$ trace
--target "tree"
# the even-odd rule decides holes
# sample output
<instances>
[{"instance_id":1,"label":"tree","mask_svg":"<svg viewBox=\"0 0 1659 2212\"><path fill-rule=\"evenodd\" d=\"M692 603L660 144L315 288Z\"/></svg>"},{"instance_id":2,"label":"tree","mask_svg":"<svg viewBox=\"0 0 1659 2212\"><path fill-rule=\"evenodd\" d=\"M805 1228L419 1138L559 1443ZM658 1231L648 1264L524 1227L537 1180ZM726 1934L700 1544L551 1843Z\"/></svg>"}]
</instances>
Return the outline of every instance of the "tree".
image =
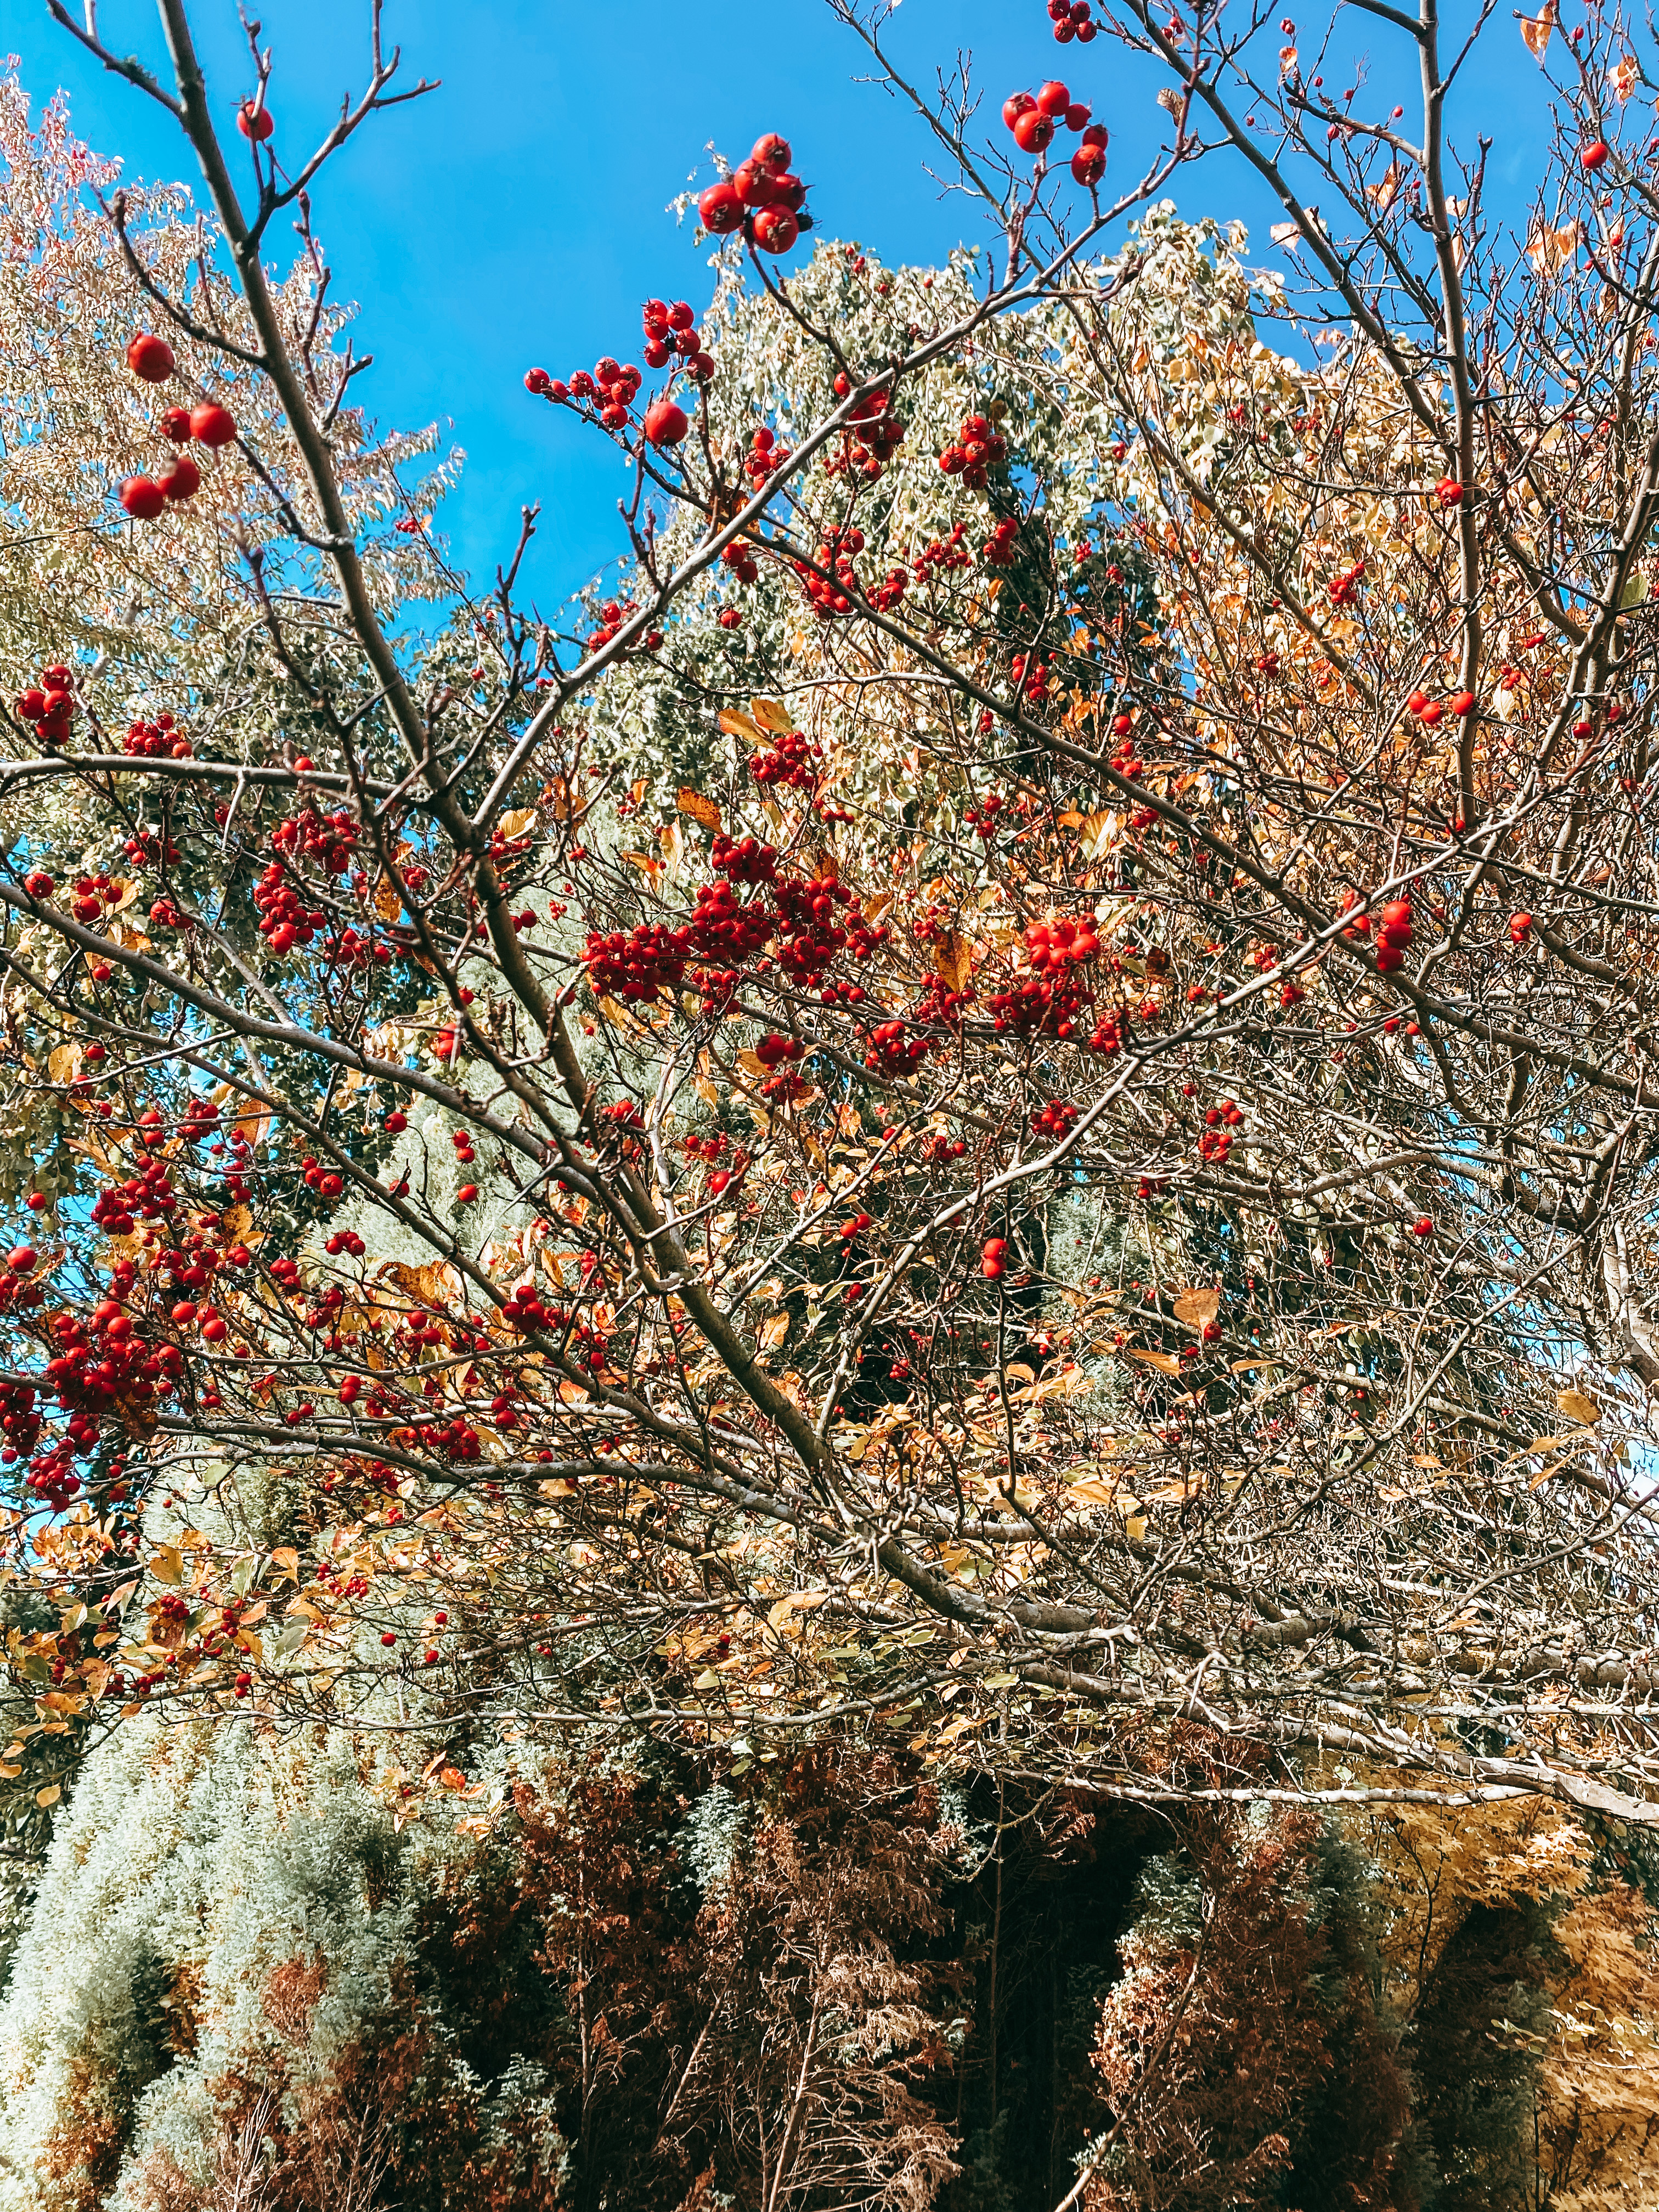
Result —
<instances>
[{"instance_id":1,"label":"tree","mask_svg":"<svg viewBox=\"0 0 1659 2212\"><path fill-rule=\"evenodd\" d=\"M1419 140L1304 81L1293 47L1258 82L1251 33L1131 6L1111 34L1169 72L1170 142L1144 179L1103 196L1103 147L1055 86L1009 105L1013 151L976 137L965 95L922 112L995 222L996 254L921 271L826 244L785 281L805 196L775 135L699 200L720 268L713 309L646 303L645 364L525 380L629 454L629 580L569 638L518 604L515 556L486 598L450 576L418 526L404 534L448 616L433 641L398 636L343 455L349 362L321 349L323 273L279 297L263 264L272 222L307 205L331 151L398 96L374 8L370 86L313 156L289 163L255 29L236 181L180 0L160 0L167 82L115 55L55 0L55 19L179 121L215 211L197 292L113 200L108 216L149 325L126 358L256 500L274 550L232 538L281 718L220 719L223 672L193 658L126 731L100 667L54 639L19 674L6 788L72 792L63 812L9 811L3 959L14 1126L73 1132L34 1174L5 1284L15 1569L58 1613L9 1641L48 1739L159 1705L410 1729L410 1791L447 1729L652 1731L747 1759L825 1731L1140 1796L1555 1796L1646 1815L1651 1509L1635 1472L1649 1428L1648 747L1655 493L1645 154L1575 139L1578 116L1612 129L1637 64L1613 18L1571 45L1549 225L1512 261L1483 218L1478 170L1451 195L1437 20L1380 18L1421 64ZM1180 226L1156 195L1215 139L1231 143L1286 207L1304 294L1246 270L1242 238ZM172 532L167 495L126 478L125 534ZM884 67L884 20L841 11ZM1055 117L1080 131L1070 165L1049 161Z\"/></svg>"}]
</instances>

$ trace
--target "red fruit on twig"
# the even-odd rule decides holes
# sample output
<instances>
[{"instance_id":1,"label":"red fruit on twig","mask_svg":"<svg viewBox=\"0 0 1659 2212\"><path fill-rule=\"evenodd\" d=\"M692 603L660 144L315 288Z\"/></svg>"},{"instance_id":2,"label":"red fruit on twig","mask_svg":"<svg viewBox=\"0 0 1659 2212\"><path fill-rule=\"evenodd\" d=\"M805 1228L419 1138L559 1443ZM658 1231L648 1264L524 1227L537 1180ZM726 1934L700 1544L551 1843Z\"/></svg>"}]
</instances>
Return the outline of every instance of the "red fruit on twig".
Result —
<instances>
[{"instance_id":1,"label":"red fruit on twig","mask_svg":"<svg viewBox=\"0 0 1659 2212\"><path fill-rule=\"evenodd\" d=\"M753 231L755 243L760 250L775 255L788 252L796 243L799 234L799 225L796 216L787 208L776 205L763 208L754 218Z\"/></svg>"},{"instance_id":2,"label":"red fruit on twig","mask_svg":"<svg viewBox=\"0 0 1659 2212\"><path fill-rule=\"evenodd\" d=\"M766 133L757 141L749 157L750 162L758 168L769 170L781 175L787 173L792 164L793 154L790 143L779 133Z\"/></svg>"},{"instance_id":3,"label":"red fruit on twig","mask_svg":"<svg viewBox=\"0 0 1659 2212\"><path fill-rule=\"evenodd\" d=\"M186 409L177 407L167 410L161 417L161 425L163 433L172 443L180 445L188 443L191 437L190 412Z\"/></svg>"},{"instance_id":4,"label":"red fruit on twig","mask_svg":"<svg viewBox=\"0 0 1659 2212\"><path fill-rule=\"evenodd\" d=\"M155 383L164 381L173 374L175 366L175 357L171 348L164 339L152 333L138 332L129 343L126 355L129 368L143 380Z\"/></svg>"},{"instance_id":5,"label":"red fruit on twig","mask_svg":"<svg viewBox=\"0 0 1659 2212\"><path fill-rule=\"evenodd\" d=\"M672 401L665 398L657 400L647 411L644 419L644 433L648 443L656 447L676 445L685 437L690 427L689 418L684 410Z\"/></svg>"},{"instance_id":6,"label":"red fruit on twig","mask_svg":"<svg viewBox=\"0 0 1659 2212\"><path fill-rule=\"evenodd\" d=\"M1012 131L1021 115L1036 108L1036 103L1029 91L1022 91L1010 95L1005 101L1001 111L1006 127Z\"/></svg>"},{"instance_id":7,"label":"red fruit on twig","mask_svg":"<svg viewBox=\"0 0 1659 2212\"><path fill-rule=\"evenodd\" d=\"M253 143L263 143L270 138L274 128L274 120L270 111L261 104L245 100L239 106L237 116L237 127L241 135Z\"/></svg>"},{"instance_id":8,"label":"red fruit on twig","mask_svg":"<svg viewBox=\"0 0 1659 2212\"><path fill-rule=\"evenodd\" d=\"M1042 112L1052 119L1064 116L1072 103L1068 88L1060 81L1052 80L1045 82L1040 87L1036 97L1036 105Z\"/></svg>"},{"instance_id":9,"label":"red fruit on twig","mask_svg":"<svg viewBox=\"0 0 1659 2212\"><path fill-rule=\"evenodd\" d=\"M200 488L201 477L198 467L187 453L178 454L159 479L165 498L172 501L182 501L193 495Z\"/></svg>"},{"instance_id":10,"label":"red fruit on twig","mask_svg":"<svg viewBox=\"0 0 1659 2212\"><path fill-rule=\"evenodd\" d=\"M1053 140L1054 125L1052 118L1036 107L1024 112L1017 119L1013 128L1016 142L1022 150L1033 155L1043 152Z\"/></svg>"},{"instance_id":11,"label":"red fruit on twig","mask_svg":"<svg viewBox=\"0 0 1659 2212\"><path fill-rule=\"evenodd\" d=\"M1070 167L1074 180L1079 185L1091 189L1103 179L1106 165L1106 154L1103 145L1086 145L1079 148L1071 157Z\"/></svg>"},{"instance_id":12,"label":"red fruit on twig","mask_svg":"<svg viewBox=\"0 0 1659 2212\"><path fill-rule=\"evenodd\" d=\"M124 509L135 520L152 520L161 514L166 505L166 495L160 484L146 476L138 476L127 480L121 485L118 496Z\"/></svg>"},{"instance_id":13,"label":"red fruit on twig","mask_svg":"<svg viewBox=\"0 0 1659 2212\"><path fill-rule=\"evenodd\" d=\"M192 438L213 450L231 443L238 433L234 419L224 407L215 403L206 403L192 410L190 420Z\"/></svg>"},{"instance_id":14,"label":"red fruit on twig","mask_svg":"<svg viewBox=\"0 0 1659 2212\"><path fill-rule=\"evenodd\" d=\"M705 229L715 234L725 234L738 230L743 221L744 210L742 197L736 185L730 180L723 180L704 190L698 202L699 219Z\"/></svg>"},{"instance_id":15,"label":"red fruit on twig","mask_svg":"<svg viewBox=\"0 0 1659 2212\"><path fill-rule=\"evenodd\" d=\"M1581 164L1587 170L1593 172L1600 168L1609 158L1610 150L1605 141L1598 137L1583 147L1580 155Z\"/></svg>"}]
</instances>

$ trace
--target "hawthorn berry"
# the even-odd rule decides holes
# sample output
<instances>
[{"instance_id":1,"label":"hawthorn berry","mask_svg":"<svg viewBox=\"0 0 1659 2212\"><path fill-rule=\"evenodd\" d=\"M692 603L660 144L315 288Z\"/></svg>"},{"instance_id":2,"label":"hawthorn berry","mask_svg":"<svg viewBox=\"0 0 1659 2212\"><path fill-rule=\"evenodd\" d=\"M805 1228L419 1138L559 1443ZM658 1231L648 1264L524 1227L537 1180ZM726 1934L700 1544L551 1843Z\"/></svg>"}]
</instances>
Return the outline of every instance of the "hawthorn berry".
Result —
<instances>
[{"instance_id":1,"label":"hawthorn berry","mask_svg":"<svg viewBox=\"0 0 1659 2212\"><path fill-rule=\"evenodd\" d=\"M799 227L796 216L787 207L769 206L762 208L754 218L753 233L755 244L762 251L775 256L789 252L798 240Z\"/></svg>"},{"instance_id":2,"label":"hawthorn berry","mask_svg":"<svg viewBox=\"0 0 1659 2212\"><path fill-rule=\"evenodd\" d=\"M128 514L136 520L149 520L161 514L167 503L167 495L161 486L148 477L139 476L126 480L120 487L118 496L121 504Z\"/></svg>"},{"instance_id":3,"label":"hawthorn berry","mask_svg":"<svg viewBox=\"0 0 1659 2212\"><path fill-rule=\"evenodd\" d=\"M192 496L200 488L201 477L198 467L187 453L180 453L175 457L158 480L167 501L178 501Z\"/></svg>"},{"instance_id":4,"label":"hawthorn berry","mask_svg":"<svg viewBox=\"0 0 1659 2212\"><path fill-rule=\"evenodd\" d=\"M269 139L274 129L274 119L269 109L254 100L244 100L240 105L237 113L237 128L241 134L252 143L261 143Z\"/></svg>"},{"instance_id":5,"label":"hawthorn berry","mask_svg":"<svg viewBox=\"0 0 1659 2212\"><path fill-rule=\"evenodd\" d=\"M700 197L698 204L699 218L704 229L716 235L726 234L739 229L744 220L744 210L743 198L735 184L727 179L710 186Z\"/></svg>"},{"instance_id":6,"label":"hawthorn berry","mask_svg":"<svg viewBox=\"0 0 1659 2212\"><path fill-rule=\"evenodd\" d=\"M1583 147L1580 155L1581 164L1586 170L1593 172L1603 166L1609 157L1610 150L1605 141L1598 137Z\"/></svg>"},{"instance_id":7,"label":"hawthorn berry","mask_svg":"<svg viewBox=\"0 0 1659 2212\"><path fill-rule=\"evenodd\" d=\"M171 348L164 339L155 334L140 331L130 343L125 354L129 368L144 381L159 383L172 376L175 367L175 357Z\"/></svg>"},{"instance_id":8,"label":"hawthorn berry","mask_svg":"<svg viewBox=\"0 0 1659 2212\"><path fill-rule=\"evenodd\" d=\"M234 419L224 407L216 403L205 403L192 410L190 419L191 437L213 450L231 443L238 433Z\"/></svg>"},{"instance_id":9,"label":"hawthorn berry","mask_svg":"<svg viewBox=\"0 0 1659 2212\"><path fill-rule=\"evenodd\" d=\"M1034 106L1019 115L1012 129L1017 144L1026 153L1036 155L1043 152L1053 141L1054 128L1053 119Z\"/></svg>"}]
</instances>

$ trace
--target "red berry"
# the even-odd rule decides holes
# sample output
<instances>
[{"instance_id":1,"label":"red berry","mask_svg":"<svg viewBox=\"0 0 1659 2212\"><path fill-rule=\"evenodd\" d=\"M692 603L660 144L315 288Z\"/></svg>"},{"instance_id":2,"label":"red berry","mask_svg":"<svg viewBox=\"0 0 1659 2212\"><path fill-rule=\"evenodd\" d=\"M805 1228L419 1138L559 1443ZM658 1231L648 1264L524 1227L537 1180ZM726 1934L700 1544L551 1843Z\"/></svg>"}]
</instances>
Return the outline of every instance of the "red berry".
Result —
<instances>
[{"instance_id":1,"label":"red berry","mask_svg":"<svg viewBox=\"0 0 1659 2212\"><path fill-rule=\"evenodd\" d=\"M45 1193L37 1190L29 1194L26 1203L31 1210L40 1212L46 1210L48 1200Z\"/></svg>"},{"instance_id":2,"label":"red berry","mask_svg":"<svg viewBox=\"0 0 1659 2212\"><path fill-rule=\"evenodd\" d=\"M784 206L769 206L762 209L755 217L753 228L755 243L763 251L771 254L784 254L793 246L799 236L799 223L793 213Z\"/></svg>"},{"instance_id":3,"label":"red berry","mask_svg":"<svg viewBox=\"0 0 1659 2212\"><path fill-rule=\"evenodd\" d=\"M244 100L238 108L237 126L241 134L253 143L263 143L270 137L274 128L274 120L269 110L252 100Z\"/></svg>"},{"instance_id":4,"label":"red berry","mask_svg":"<svg viewBox=\"0 0 1659 2212\"><path fill-rule=\"evenodd\" d=\"M1075 182L1091 189L1098 183L1103 175L1106 166L1105 149L1098 145L1085 145L1079 147L1071 158L1070 166Z\"/></svg>"},{"instance_id":5,"label":"red berry","mask_svg":"<svg viewBox=\"0 0 1659 2212\"><path fill-rule=\"evenodd\" d=\"M383 1126L387 1132L395 1134L400 1133L407 1127L407 1119L401 1110L394 1109L385 1117Z\"/></svg>"},{"instance_id":6,"label":"red berry","mask_svg":"<svg viewBox=\"0 0 1659 2212\"><path fill-rule=\"evenodd\" d=\"M38 1255L33 1248L24 1244L15 1248L9 1255L8 1264L13 1273L21 1275L28 1273L37 1263Z\"/></svg>"},{"instance_id":7,"label":"red berry","mask_svg":"<svg viewBox=\"0 0 1659 2212\"><path fill-rule=\"evenodd\" d=\"M457 1194L457 1203L462 1205L469 1205L475 1201L477 1196L477 1187L471 1182L460 1187Z\"/></svg>"},{"instance_id":8,"label":"red berry","mask_svg":"<svg viewBox=\"0 0 1659 2212\"><path fill-rule=\"evenodd\" d=\"M1066 129L1074 133L1081 132L1089 123L1091 111L1088 102L1074 102L1066 109L1063 119Z\"/></svg>"},{"instance_id":9,"label":"red berry","mask_svg":"<svg viewBox=\"0 0 1659 2212\"><path fill-rule=\"evenodd\" d=\"M126 356L129 368L143 380L155 383L164 381L174 373L175 359L172 349L164 339L152 333L140 332L130 342Z\"/></svg>"},{"instance_id":10,"label":"red berry","mask_svg":"<svg viewBox=\"0 0 1659 2212\"><path fill-rule=\"evenodd\" d=\"M684 410L672 401L664 398L653 403L644 416L644 433L648 442L655 447L675 445L684 438L690 428L689 419Z\"/></svg>"},{"instance_id":11,"label":"red berry","mask_svg":"<svg viewBox=\"0 0 1659 2212\"><path fill-rule=\"evenodd\" d=\"M552 380L548 372L543 368L533 368L526 373L523 381L526 390L533 394L548 397L552 392Z\"/></svg>"},{"instance_id":12,"label":"red berry","mask_svg":"<svg viewBox=\"0 0 1659 2212\"><path fill-rule=\"evenodd\" d=\"M1452 714L1460 717L1466 717L1474 711L1476 704L1475 694L1466 690L1453 696L1449 703Z\"/></svg>"},{"instance_id":13,"label":"red berry","mask_svg":"<svg viewBox=\"0 0 1659 2212\"><path fill-rule=\"evenodd\" d=\"M1053 119L1039 109L1034 107L1025 111L1017 119L1012 130L1017 143L1023 151L1034 155L1042 153L1052 142L1054 128Z\"/></svg>"},{"instance_id":14,"label":"red berry","mask_svg":"<svg viewBox=\"0 0 1659 2212\"><path fill-rule=\"evenodd\" d=\"M744 215L744 203L737 186L731 180L723 180L706 189L698 201L699 218L704 228L715 234L729 234L740 228Z\"/></svg>"},{"instance_id":15,"label":"red berry","mask_svg":"<svg viewBox=\"0 0 1659 2212\"><path fill-rule=\"evenodd\" d=\"M32 897L43 898L52 896L54 887L54 878L45 871L34 870L24 878L24 887Z\"/></svg>"},{"instance_id":16,"label":"red berry","mask_svg":"<svg viewBox=\"0 0 1659 2212\"><path fill-rule=\"evenodd\" d=\"M1604 140L1597 138L1582 149L1580 158L1583 168L1593 172L1603 165L1608 159L1610 150Z\"/></svg>"},{"instance_id":17,"label":"red berry","mask_svg":"<svg viewBox=\"0 0 1659 2212\"><path fill-rule=\"evenodd\" d=\"M215 403L206 403L193 410L191 416L191 434L194 440L215 449L226 446L236 437L237 428L234 419L224 407Z\"/></svg>"},{"instance_id":18,"label":"red berry","mask_svg":"<svg viewBox=\"0 0 1659 2212\"><path fill-rule=\"evenodd\" d=\"M189 442L191 436L189 410L177 407L167 410L161 418L161 426L165 435L173 443L181 445Z\"/></svg>"},{"instance_id":19,"label":"red berry","mask_svg":"<svg viewBox=\"0 0 1659 2212\"><path fill-rule=\"evenodd\" d=\"M390 1631L382 1633L380 1639L382 1645L388 1648L395 1645L397 1640L395 1633Z\"/></svg>"},{"instance_id":20,"label":"red berry","mask_svg":"<svg viewBox=\"0 0 1659 2212\"><path fill-rule=\"evenodd\" d=\"M1029 92L1023 91L1009 96L1003 105L1002 114L1005 125L1010 131L1013 131L1020 115L1034 109L1037 104Z\"/></svg>"},{"instance_id":21,"label":"red berry","mask_svg":"<svg viewBox=\"0 0 1659 2212\"><path fill-rule=\"evenodd\" d=\"M124 509L134 519L148 520L155 518L163 511L166 504L166 494L159 484L147 477L140 476L126 480L121 486L118 496Z\"/></svg>"},{"instance_id":22,"label":"red berry","mask_svg":"<svg viewBox=\"0 0 1659 2212\"><path fill-rule=\"evenodd\" d=\"M1434 1224L1429 1217L1421 1217L1413 1223L1412 1233L1418 1237L1425 1239L1431 1237L1434 1232Z\"/></svg>"},{"instance_id":23,"label":"red berry","mask_svg":"<svg viewBox=\"0 0 1659 2212\"><path fill-rule=\"evenodd\" d=\"M1082 142L1085 146L1097 145L1103 150L1109 143L1109 134L1105 125L1098 124L1091 124L1081 132Z\"/></svg>"},{"instance_id":24,"label":"red berry","mask_svg":"<svg viewBox=\"0 0 1659 2212\"><path fill-rule=\"evenodd\" d=\"M787 173L791 166L793 156L790 143L778 133L767 133L757 141L749 159L755 167L780 174Z\"/></svg>"},{"instance_id":25,"label":"red berry","mask_svg":"<svg viewBox=\"0 0 1659 2212\"><path fill-rule=\"evenodd\" d=\"M1051 118L1064 116L1072 103L1068 88L1061 81L1051 80L1040 86L1036 99L1036 105L1041 112Z\"/></svg>"},{"instance_id":26,"label":"red berry","mask_svg":"<svg viewBox=\"0 0 1659 2212\"><path fill-rule=\"evenodd\" d=\"M159 480L166 499L175 501L189 498L199 489L201 480L199 468L187 453L178 454Z\"/></svg>"}]
</instances>

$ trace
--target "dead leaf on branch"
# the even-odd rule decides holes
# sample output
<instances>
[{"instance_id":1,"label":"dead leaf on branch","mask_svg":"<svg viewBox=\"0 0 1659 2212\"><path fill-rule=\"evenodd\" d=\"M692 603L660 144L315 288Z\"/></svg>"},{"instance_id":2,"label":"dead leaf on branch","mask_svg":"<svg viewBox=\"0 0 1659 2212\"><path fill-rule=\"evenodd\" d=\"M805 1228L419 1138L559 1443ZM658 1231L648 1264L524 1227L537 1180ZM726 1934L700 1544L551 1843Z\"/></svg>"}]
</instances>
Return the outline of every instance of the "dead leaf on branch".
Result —
<instances>
[{"instance_id":1,"label":"dead leaf on branch","mask_svg":"<svg viewBox=\"0 0 1659 2212\"><path fill-rule=\"evenodd\" d=\"M1181 1292L1175 1303L1173 1310L1176 1319L1188 1326L1200 1329L1216 1319L1221 1303L1221 1294L1218 1290L1196 1288Z\"/></svg>"},{"instance_id":2,"label":"dead leaf on branch","mask_svg":"<svg viewBox=\"0 0 1659 2212\"><path fill-rule=\"evenodd\" d=\"M1547 48L1559 16L1558 0L1545 0L1545 4L1536 17L1519 17L1521 33L1530 52L1542 67Z\"/></svg>"},{"instance_id":3,"label":"dead leaf on branch","mask_svg":"<svg viewBox=\"0 0 1659 2212\"><path fill-rule=\"evenodd\" d=\"M1600 1420L1602 1410L1596 1401L1576 1389L1570 1389L1558 1393L1556 1401L1559 1410L1569 1419L1587 1425L1593 1425Z\"/></svg>"},{"instance_id":4,"label":"dead leaf on branch","mask_svg":"<svg viewBox=\"0 0 1659 2212\"><path fill-rule=\"evenodd\" d=\"M764 697L756 697L750 701L750 712L755 720L763 731L775 735L792 734L796 726L793 718L781 702Z\"/></svg>"},{"instance_id":5,"label":"dead leaf on branch","mask_svg":"<svg viewBox=\"0 0 1659 2212\"><path fill-rule=\"evenodd\" d=\"M720 807L710 799L690 787L681 787L678 793L677 804L679 810L712 835L719 832L723 825Z\"/></svg>"}]
</instances>

